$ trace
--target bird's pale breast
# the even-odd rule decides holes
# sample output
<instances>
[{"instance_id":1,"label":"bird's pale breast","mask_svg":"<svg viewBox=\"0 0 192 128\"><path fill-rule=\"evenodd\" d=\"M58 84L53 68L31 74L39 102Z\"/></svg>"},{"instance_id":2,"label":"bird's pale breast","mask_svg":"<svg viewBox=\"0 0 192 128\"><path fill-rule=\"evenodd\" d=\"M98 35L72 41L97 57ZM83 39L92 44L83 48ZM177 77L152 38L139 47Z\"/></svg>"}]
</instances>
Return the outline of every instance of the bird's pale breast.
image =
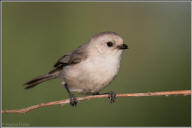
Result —
<instances>
[{"instance_id":1,"label":"bird's pale breast","mask_svg":"<svg viewBox=\"0 0 192 128\"><path fill-rule=\"evenodd\" d=\"M70 66L65 67L62 73L65 74L60 76L64 76L64 80L68 85L70 90L75 92L82 93L92 93L100 91L102 89L111 82L118 72L119 71L120 63L120 56L115 56L101 57L97 56L99 57L89 58L82 62L76 65Z\"/></svg>"}]
</instances>

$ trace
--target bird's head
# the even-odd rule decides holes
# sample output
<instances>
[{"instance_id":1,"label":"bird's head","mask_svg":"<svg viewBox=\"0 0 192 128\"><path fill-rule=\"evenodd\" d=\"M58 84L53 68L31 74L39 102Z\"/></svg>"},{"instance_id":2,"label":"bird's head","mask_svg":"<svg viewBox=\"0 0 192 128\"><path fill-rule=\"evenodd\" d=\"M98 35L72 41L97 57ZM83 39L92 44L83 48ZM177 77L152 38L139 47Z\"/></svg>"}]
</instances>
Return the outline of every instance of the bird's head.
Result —
<instances>
[{"instance_id":1,"label":"bird's head","mask_svg":"<svg viewBox=\"0 0 192 128\"><path fill-rule=\"evenodd\" d=\"M93 35L89 41L89 48L93 54L106 55L121 55L123 51L123 50L128 49L128 45L124 44L122 37L120 37L117 33L111 32L103 32L99 33L95 35Z\"/></svg>"}]
</instances>

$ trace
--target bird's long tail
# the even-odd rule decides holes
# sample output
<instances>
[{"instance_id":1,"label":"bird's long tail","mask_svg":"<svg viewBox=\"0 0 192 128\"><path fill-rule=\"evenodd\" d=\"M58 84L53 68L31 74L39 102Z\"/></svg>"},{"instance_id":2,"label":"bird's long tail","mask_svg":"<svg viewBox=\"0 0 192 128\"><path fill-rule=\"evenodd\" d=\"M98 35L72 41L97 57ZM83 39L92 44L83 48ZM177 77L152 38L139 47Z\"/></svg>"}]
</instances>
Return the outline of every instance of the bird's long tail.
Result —
<instances>
[{"instance_id":1,"label":"bird's long tail","mask_svg":"<svg viewBox=\"0 0 192 128\"><path fill-rule=\"evenodd\" d=\"M25 83L24 85L26 85L25 88L25 89L29 89L32 88L41 83L47 81L58 77L60 73L61 69L57 69L57 68L49 72L48 73L35 78Z\"/></svg>"}]
</instances>

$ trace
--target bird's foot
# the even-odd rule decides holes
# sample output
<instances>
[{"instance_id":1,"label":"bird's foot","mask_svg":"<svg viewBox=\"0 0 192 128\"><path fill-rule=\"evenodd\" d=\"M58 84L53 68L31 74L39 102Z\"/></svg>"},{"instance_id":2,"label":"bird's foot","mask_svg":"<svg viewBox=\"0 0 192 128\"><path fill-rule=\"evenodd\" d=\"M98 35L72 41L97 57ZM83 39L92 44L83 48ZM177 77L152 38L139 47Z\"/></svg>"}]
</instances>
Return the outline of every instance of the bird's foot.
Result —
<instances>
[{"instance_id":1,"label":"bird's foot","mask_svg":"<svg viewBox=\"0 0 192 128\"><path fill-rule=\"evenodd\" d=\"M112 91L105 93L106 94L110 95L108 97L110 101L110 103L114 103L116 98L116 93Z\"/></svg>"},{"instance_id":2,"label":"bird's foot","mask_svg":"<svg viewBox=\"0 0 192 128\"><path fill-rule=\"evenodd\" d=\"M105 93L102 94L108 94L109 96L108 97L110 101L110 103L114 103L116 98L116 93L112 91ZM98 92L97 92L92 95L103 95Z\"/></svg>"},{"instance_id":3,"label":"bird's foot","mask_svg":"<svg viewBox=\"0 0 192 128\"><path fill-rule=\"evenodd\" d=\"M70 95L70 105L75 106L76 106L78 102L74 95Z\"/></svg>"}]
</instances>

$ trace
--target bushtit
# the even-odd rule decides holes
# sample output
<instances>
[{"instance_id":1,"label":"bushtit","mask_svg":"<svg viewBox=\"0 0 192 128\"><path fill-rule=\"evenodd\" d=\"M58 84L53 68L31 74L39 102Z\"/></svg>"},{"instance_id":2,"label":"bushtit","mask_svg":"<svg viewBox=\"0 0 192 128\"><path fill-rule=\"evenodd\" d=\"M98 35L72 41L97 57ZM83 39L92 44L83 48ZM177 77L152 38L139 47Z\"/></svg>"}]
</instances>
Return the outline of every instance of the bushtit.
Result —
<instances>
[{"instance_id":1,"label":"bushtit","mask_svg":"<svg viewBox=\"0 0 192 128\"><path fill-rule=\"evenodd\" d=\"M62 82L61 82L64 86L69 94L70 100L70 104L73 106L77 104L77 101L75 97L71 92L75 92L85 94L99 94L99 91L108 85L114 78L117 74L119 70L120 66L121 56L124 49L128 49L127 45L123 43L123 39L115 32L102 32L92 36L88 42L82 45L75 50L63 56L58 60L54 66L54 69L47 73L31 80L31 81L25 83L26 87L24 88L27 89L31 88L41 83L55 78L60 78ZM115 97L115 93L109 91L110 102L114 102Z\"/></svg>"}]
</instances>

